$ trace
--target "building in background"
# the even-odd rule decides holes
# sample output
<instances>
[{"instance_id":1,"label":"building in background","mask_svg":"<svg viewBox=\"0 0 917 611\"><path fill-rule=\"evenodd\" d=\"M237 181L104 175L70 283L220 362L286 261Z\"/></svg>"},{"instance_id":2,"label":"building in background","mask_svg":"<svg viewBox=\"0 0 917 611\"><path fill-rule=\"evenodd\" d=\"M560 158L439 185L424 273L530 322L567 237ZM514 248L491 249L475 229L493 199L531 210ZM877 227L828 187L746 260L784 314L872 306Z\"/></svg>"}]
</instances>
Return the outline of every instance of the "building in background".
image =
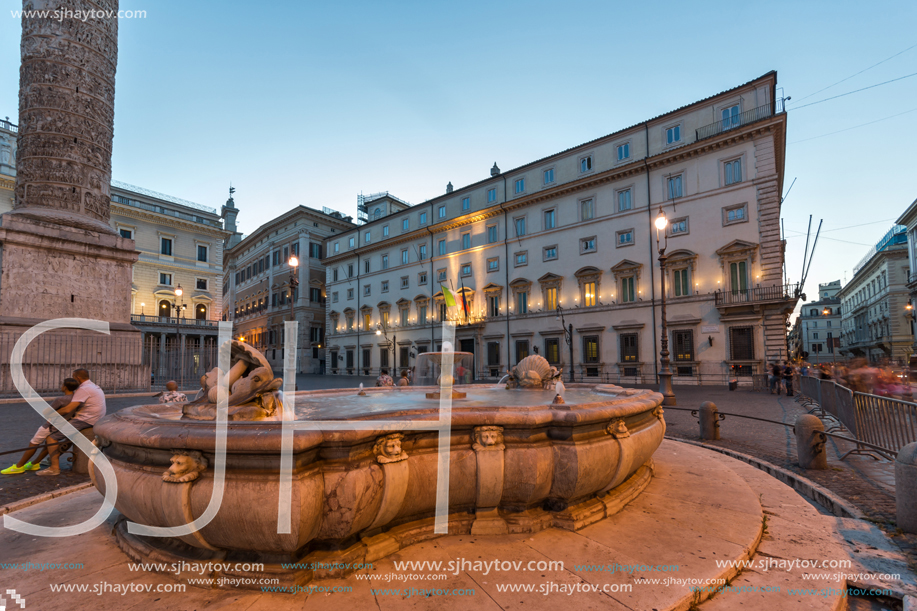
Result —
<instances>
[{"instance_id":1,"label":"building in background","mask_svg":"<svg viewBox=\"0 0 917 611\"><path fill-rule=\"evenodd\" d=\"M842 334L841 351L847 357L863 357L875 363L889 359L895 362L905 362L912 349L913 340L908 309L909 297L907 286L910 268L906 228L902 225L894 225L866 255L854 269L852 278L837 294L841 301L842 319Z\"/></svg>"},{"instance_id":2,"label":"building in background","mask_svg":"<svg viewBox=\"0 0 917 611\"><path fill-rule=\"evenodd\" d=\"M908 260L908 274L906 280L906 285L908 296L907 323L911 336L915 337L915 307L917 307L917 200L915 200L906 210L897 221L897 224L906 227ZM911 347L911 353L917 352L917 340Z\"/></svg>"},{"instance_id":3,"label":"building in background","mask_svg":"<svg viewBox=\"0 0 917 611\"><path fill-rule=\"evenodd\" d=\"M418 352L440 349L442 320L455 320L457 349L475 353L475 377L496 378L528 354L539 353L577 379L650 382L658 370L661 288L654 219L662 208L669 221L662 240L668 246L665 287L669 343L676 383L722 382L727 376L760 373L767 361L787 358L786 323L797 302L796 286L785 286L779 224L784 168L786 116L775 104L776 72L641 123L503 173L495 163L488 178L459 189L447 185L445 194L411 207L366 208L364 225L326 239L328 347L331 373L375 373L384 367L409 368ZM448 307L441 285L457 294L463 307Z\"/></svg>"},{"instance_id":4,"label":"building in background","mask_svg":"<svg viewBox=\"0 0 917 611\"><path fill-rule=\"evenodd\" d=\"M795 357L811 363L830 363L836 361L840 356L841 321L840 300L837 296L841 288L841 281L837 280L824 284L819 284L819 299L803 305L794 328L796 344L798 348Z\"/></svg>"},{"instance_id":5,"label":"building in background","mask_svg":"<svg viewBox=\"0 0 917 611\"><path fill-rule=\"evenodd\" d=\"M325 269L322 261L324 240L356 227L348 216L327 208L321 211L303 206L299 206L267 222L244 238L234 231L237 211L232 193L223 210L223 218L231 217L229 244L224 253L223 319L234 321L234 337L246 341L263 352L275 369L282 369L284 356L284 322L295 318L299 323L297 370L302 373L321 373L324 367L325 305ZM291 278L298 280L298 286L291 291ZM289 265L294 255L298 262L297 268Z\"/></svg>"}]
</instances>

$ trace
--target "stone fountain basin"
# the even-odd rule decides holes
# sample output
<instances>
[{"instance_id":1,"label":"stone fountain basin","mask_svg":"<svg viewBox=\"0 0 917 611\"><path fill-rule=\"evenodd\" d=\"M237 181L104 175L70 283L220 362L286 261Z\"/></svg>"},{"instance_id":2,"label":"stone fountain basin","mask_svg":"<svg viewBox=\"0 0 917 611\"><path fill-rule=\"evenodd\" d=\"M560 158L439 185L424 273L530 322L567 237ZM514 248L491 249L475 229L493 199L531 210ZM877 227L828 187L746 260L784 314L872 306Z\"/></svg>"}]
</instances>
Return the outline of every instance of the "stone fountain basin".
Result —
<instances>
[{"instance_id":1,"label":"stone fountain basin","mask_svg":"<svg viewBox=\"0 0 917 611\"><path fill-rule=\"evenodd\" d=\"M644 488L651 476L651 461L665 434L660 394L650 391L574 384L568 393L592 400L546 406L544 392L493 390L492 404L453 402L449 493L450 534L469 532L480 534L531 532L554 526L575 530L615 512ZM225 494L218 515L197 533L182 538L183 546L212 553L251 552L265 560L301 559L312 552L368 546L388 531L413 532L362 556L370 560L431 536L436 497L437 431L406 431L400 447L407 456L391 462L373 452L377 441L391 431L298 431L294 434L292 533L277 534L281 422L230 422L228 426ZM117 509L130 521L153 526L177 526L201 516L210 501L213 484L215 422L180 420L180 406L144 405L119 411L99 421L93 428L105 455L112 461L118 482ZM421 398L428 387L405 389L367 389L369 406L378 392L399 397L401 407L381 413L349 414L346 419L436 419L440 403ZM198 450L207 458L207 468L193 481L178 483L162 481L175 450ZM323 412L334 411L335 402L348 403L356 390L297 392L297 403L324 405ZM175 541L127 536L122 526L122 547L136 557L160 557L149 550L176 546ZM502 427L502 440L482 447L479 427ZM92 478L102 494L106 485L95 465ZM512 392L512 408L500 404ZM465 386L471 395L482 387ZM296 415L305 420L309 409ZM326 412L314 419L330 419Z\"/></svg>"}]
</instances>

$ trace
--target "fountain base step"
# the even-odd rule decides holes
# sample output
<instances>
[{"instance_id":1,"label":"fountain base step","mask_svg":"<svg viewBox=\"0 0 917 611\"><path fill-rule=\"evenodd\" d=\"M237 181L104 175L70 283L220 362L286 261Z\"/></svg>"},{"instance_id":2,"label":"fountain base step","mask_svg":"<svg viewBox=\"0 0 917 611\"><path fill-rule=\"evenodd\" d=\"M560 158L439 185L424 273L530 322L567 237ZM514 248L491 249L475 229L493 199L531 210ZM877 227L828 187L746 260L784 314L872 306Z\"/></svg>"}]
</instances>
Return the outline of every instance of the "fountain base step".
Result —
<instances>
[{"instance_id":1,"label":"fountain base step","mask_svg":"<svg viewBox=\"0 0 917 611\"><path fill-rule=\"evenodd\" d=\"M429 392L424 394L427 399L433 399L438 400L442 397L440 392ZM466 393L453 390L452 393L452 399L463 399L467 397Z\"/></svg>"}]
</instances>

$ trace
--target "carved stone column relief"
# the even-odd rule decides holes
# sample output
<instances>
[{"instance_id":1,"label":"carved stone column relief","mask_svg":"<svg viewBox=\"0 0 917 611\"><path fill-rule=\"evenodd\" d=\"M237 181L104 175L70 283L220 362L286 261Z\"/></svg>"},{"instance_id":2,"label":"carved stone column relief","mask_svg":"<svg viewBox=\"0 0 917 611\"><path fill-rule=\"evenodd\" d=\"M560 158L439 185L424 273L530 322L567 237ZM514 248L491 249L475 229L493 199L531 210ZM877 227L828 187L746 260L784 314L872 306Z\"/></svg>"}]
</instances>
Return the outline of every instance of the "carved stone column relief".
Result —
<instances>
[{"instance_id":1,"label":"carved stone column relief","mask_svg":"<svg viewBox=\"0 0 917 611\"><path fill-rule=\"evenodd\" d=\"M476 426L473 433L474 441L472 448L475 452L477 475L476 518L471 531L474 535L503 534L508 533L508 526L498 512L498 506L502 497L504 482L504 458L503 427L494 426Z\"/></svg>"}]
</instances>

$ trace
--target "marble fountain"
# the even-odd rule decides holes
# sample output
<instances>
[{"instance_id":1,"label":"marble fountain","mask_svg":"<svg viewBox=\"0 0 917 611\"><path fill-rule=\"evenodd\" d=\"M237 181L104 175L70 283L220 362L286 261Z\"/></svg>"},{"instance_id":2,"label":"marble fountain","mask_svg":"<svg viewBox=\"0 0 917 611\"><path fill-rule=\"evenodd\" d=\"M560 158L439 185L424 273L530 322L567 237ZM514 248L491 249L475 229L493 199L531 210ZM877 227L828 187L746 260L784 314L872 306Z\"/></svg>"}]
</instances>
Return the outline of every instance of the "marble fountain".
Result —
<instances>
[{"instance_id":1,"label":"marble fountain","mask_svg":"<svg viewBox=\"0 0 917 611\"><path fill-rule=\"evenodd\" d=\"M294 410L285 410L279 379L274 379L266 360L252 347L233 341L231 370L226 376L229 394L225 488L220 508L213 520L192 534L178 537L148 537L128 533L127 520L154 527L179 526L200 517L210 502L214 486L216 370L202 379L203 396L189 404L140 405L109 415L95 426L96 444L113 465L118 483L116 506L122 517L114 529L120 548L135 560L145 562L188 562L263 563L260 571L238 571L238 575L280 577L281 583L302 584L314 577L312 569L282 569L280 563L369 563L415 543L439 536L434 531L439 431L431 430L307 430L293 433L291 532L278 534L281 446L284 420L438 420L440 407L438 387L368 388L362 397L356 389L297 392ZM549 528L577 530L620 511L647 486L652 476L652 456L665 437L661 394L609 385L563 384L541 356L520 361L504 385L456 385L451 411L448 534L492 535L536 532ZM95 485L104 493L105 483L96 465L91 469Z\"/></svg>"}]
</instances>

